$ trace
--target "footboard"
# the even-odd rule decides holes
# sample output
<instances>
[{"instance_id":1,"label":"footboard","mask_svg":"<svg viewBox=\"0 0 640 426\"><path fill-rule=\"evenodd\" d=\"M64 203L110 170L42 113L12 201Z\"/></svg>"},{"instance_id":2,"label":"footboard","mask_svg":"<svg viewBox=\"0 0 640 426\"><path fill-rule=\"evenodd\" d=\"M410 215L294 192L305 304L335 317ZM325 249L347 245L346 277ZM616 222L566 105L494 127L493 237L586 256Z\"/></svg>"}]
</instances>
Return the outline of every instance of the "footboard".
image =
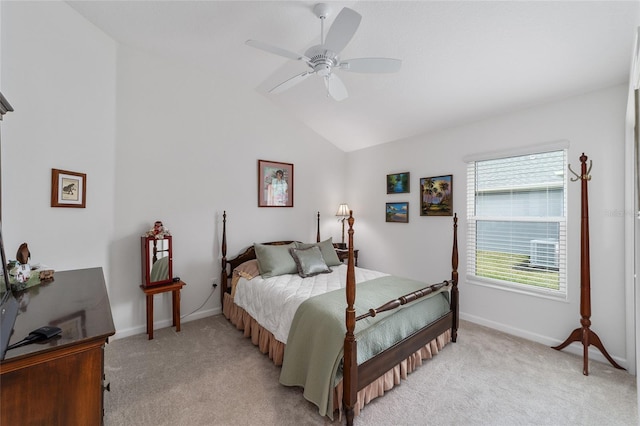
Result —
<instances>
[{"instance_id":1,"label":"footboard","mask_svg":"<svg viewBox=\"0 0 640 426\"><path fill-rule=\"evenodd\" d=\"M358 372L357 377L358 381L357 388L358 391L365 387L380 375L380 371L384 371L388 370L390 366L396 365L424 346L425 342L431 341L444 332L452 327L452 312L450 311L432 323L374 357L358 366ZM356 317L356 322L369 317L375 317L377 314L395 309L403 305L417 300L435 292L445 287L453 287L453 280L448 280L441 283L434 284L425 288L390 301L375 309L370 309L368 313Z\"/></svg>"},{"instance_id":2,"label":"footboard","mask_svg":"<svg viewBox=\"0 0 640 426\"><path fill-rule=\"evenodd\" d=\"M390 301L377 308L372 308L365 314L356 317L354 305L355 299L354 260L353 251L353 225L354 221L352 211L349 220L349 249L347 279L347 291L346 326L347 330L344 343L344 383L343 404L348 425L353 425L354 409L357 399L357 392L372 382L379 376L381 371L386 371L399 363L421 348L425 344L450 329L452 340L456 342L458 323L458 279L457 216L454 214L452 258L452 270L451 279L424 288ZM405 339L360 365L357 365L357 342L354 335L356 322L365 318L374 317L380 313L396 309L403 305L429 295L444 287L450 287L450 311Z\"/></svg>"}]
</instances>

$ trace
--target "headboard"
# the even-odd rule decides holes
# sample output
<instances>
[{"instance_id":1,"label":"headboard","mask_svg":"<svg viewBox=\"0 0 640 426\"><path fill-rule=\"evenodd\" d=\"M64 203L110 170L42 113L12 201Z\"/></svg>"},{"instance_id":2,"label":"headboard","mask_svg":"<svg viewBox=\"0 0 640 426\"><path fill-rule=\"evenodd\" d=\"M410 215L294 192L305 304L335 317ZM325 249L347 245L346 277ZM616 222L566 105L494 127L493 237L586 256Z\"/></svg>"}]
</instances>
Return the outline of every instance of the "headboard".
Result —
<instances>
[{"instance_id":1,"label":"headboard","mask_svg":"<svg viewBox=\"0 0 640 426\"><path fill-rule=\"evenodd\" d=\"M254 247L252 244L241 253L229 260L227 260L227 249L226 214L226 210L223 213L223 229L221 249L222 253L221 264L221 302L223 301L225 293L231 293L229 278L236 267L245 262L256 258ZM293 243L295 240L282 240L263 243L261 244L272 245L281 245ZM320 213L317 211L317 223L316 242L320 242Z\"/></svg>"}]
</instances>

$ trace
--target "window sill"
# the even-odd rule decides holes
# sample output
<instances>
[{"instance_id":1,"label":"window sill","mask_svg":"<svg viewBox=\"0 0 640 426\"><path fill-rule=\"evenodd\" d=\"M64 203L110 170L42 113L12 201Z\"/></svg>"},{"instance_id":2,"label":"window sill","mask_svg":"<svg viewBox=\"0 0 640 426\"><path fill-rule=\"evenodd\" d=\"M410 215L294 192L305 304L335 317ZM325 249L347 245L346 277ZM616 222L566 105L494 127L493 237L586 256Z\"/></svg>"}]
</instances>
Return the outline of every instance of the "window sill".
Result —
<instances>
[{"instance_id":1,"label":"window sill","mask_svg":"<svg viewBox=\"0 0 640 426\"><path fill-rule=\"evenodd\" d=\"M547 299L560 302L568 303L568 298L566 292L562 293L558 291L534 287L535 286L530 286L507 283L479 277L472 275L466 275L466 282L470 284L499 290L514 293L541 298Z\"/></svg>"}]
</instances>

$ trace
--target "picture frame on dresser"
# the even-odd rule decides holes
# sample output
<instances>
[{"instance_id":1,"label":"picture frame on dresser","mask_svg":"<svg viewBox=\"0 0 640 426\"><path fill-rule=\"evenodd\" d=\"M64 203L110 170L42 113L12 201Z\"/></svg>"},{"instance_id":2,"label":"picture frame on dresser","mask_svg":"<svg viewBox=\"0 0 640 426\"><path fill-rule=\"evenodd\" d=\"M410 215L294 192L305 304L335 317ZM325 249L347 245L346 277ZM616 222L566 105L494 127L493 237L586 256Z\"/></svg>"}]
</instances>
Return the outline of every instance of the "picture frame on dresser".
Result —
<instances>
[{"instance_id":1,"label":"picture frame on dresser","mask_svg":"<svg viewBox=\"0 0 640 426\"><path fill-rule=\"evenodd\" d=\"M51 207L61 207L82 208L86 208L86 174L71 171L56 169L52 169L51 188Z\"/></svg>"}]
</instances>

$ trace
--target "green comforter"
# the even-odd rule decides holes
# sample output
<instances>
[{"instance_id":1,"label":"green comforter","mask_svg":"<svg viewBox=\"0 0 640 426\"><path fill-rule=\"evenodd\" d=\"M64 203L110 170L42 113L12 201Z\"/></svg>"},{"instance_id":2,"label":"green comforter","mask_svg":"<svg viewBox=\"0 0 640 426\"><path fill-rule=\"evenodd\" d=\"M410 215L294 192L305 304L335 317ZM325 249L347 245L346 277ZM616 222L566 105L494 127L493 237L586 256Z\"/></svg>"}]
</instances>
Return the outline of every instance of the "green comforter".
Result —
<instances>
[{"instance_id":1,"label":"green comforter","mask_svg":"<svg viewBox=\"0 0 640 426\"><path fill-rule=\"evenodd\" d=\"M343 346L346 330L345 319L346 299L345 290L341 289L313 297L302 303L297 310L288 337L279 383L289 386L303 386L305 398L318 406L321 415L333 416L333 388L341 376L340 368L343 355ZM417 301L405 305L395 310L364 319L356 323L355 333L358 344L358 364L362 363L426 325L434 321L450 310L446 287L439 291ZM366 313L370 308L375 308L393 299L425 287L424 283L408 279L391 276L386 276L358 284L355 304L356 316Z\"/></svg>"}]
</instances>

